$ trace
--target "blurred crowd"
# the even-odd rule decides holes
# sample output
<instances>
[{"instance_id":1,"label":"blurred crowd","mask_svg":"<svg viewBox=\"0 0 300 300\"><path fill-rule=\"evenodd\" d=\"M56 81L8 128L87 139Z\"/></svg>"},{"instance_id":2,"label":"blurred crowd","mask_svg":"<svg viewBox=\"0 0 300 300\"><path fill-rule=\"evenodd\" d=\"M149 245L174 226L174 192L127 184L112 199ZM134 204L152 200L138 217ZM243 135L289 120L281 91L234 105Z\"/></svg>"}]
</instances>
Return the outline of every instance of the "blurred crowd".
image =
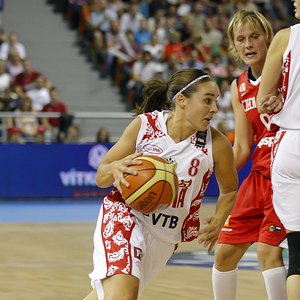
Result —
<instances>
[{"instance_id":1,"label":"blurred crowd","mask_svg":"<svg viewBox=\"0 0 300 300\"><path fill-rule=\"evenodd\" d=\"M133 0L129 1L111 0L46 0L47 4L52 5L54 13L61 13L70 29L77 31L77 43L86 58L98 72L101 79L109 79L111 87L117 90L127 110L131 111L141 104L143 84L148 80L155 78L167 79L174 72L183 68L196 68L203 69L216 79L220 89L219 110L213 125L225 134L233 142L234 123L230 95L230 82L243 71L244 66L230 57L228 53L228 41L226 35L226 28L231 17L239 8L259 10L269 19L275 32L282 28L290 25L288 9L282 0L166 0ZM65 103L59 99L58 91L44 74L32 68L31 61L27 56L26 49L15 32L6 33L4 29L0 29L0 111L41 112L57 112L61 114L61 118L37 118L33 116L17 116L5 120L7 128L7 142L54 142L71 143L80 142L80 128L74 121Z\"/></svg>"},{"instance_id":2,"label":"blurred crowd","mask_svg":"<svg viewBox=\"0 0 300 300\"><path fill-rule=\"evenodd\" d=\"M255 9L261 11L271 22L274 32L291 24L287 6L282 0L201 0L197 1L187 0L133 0L129 1L113 0L48 0L53 6L55 12L61 13L71 29L76 30L79 46L101 78L109 78L112 87L117 89L124 104L129 111L141 104L141 95L144 82L154 78L159 78L167 80L172 73L183 68L198 68L206 71L218 82L220 89L219 110L213 125L226 134L233 143L234 121L230 98L230 82L243 71L244 66L230 57L228 53L228 41L226 35L226 28L233 14L239 9Z\"/></svg>"},{"instance_id":3,"label":"blurred crowd","mask_svg":"<svg viewBox=\"0 0 300 300\"><path fill-rule=\"evenodd\" d=\"M31 59L28 58L25 45L21 42L17 33L13 32L6 33L4 29L0 27L0 112L15 112L13 117L0 118L0 138L2 142L15 143L52 143L56 142L65 143L79 143L81 139L80 129L78 124L73 123L73 116L69 112L66 104L60 100L57 89L52 84L50 80L41 72L32 67ZM95 141L109 142L109 133L105 128L100 130L105 134L96 134ZM47 113L58 113L60 117L37 117L35 114L40 112Z\"/></svg>"},{"instance_id":4,"label":"blurred crowd","mask_svg":"<svg viewBox=\"0 0 300 300\"><path fill-rule=\"evenodd\" d=\"M13 32L6 33L3 27L0 30L0 112L11 112L30 113L26 115L17 114L13 117L5 118L0 118L1 126L1 140L4 136L3 129L7 137L7 142L15 143L36 142L53 142L57 141L61 123L61 118L37 118L31 113L38 112L55 112L63 114L67 114L67 107L63 102L59 100L57 90L43 73L33 68L31 60L27 55L26 49L25 45L21 42L17 33Z\"/></svg>"}]
</instances>

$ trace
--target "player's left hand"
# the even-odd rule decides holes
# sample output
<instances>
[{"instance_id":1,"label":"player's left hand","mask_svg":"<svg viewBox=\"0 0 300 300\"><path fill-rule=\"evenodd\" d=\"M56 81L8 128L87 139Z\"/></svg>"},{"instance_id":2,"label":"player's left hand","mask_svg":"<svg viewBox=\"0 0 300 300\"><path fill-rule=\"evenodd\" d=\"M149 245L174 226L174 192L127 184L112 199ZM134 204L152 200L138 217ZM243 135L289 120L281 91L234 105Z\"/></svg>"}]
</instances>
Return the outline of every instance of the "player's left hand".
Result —
<instances>
[{"instance_id":1,"label":"player's left hand","mask_svg":"<svg viewBox=\"0 0 300 300\"><path fill-rule=\"evenodd\" d=\"M269 113L267 114L275 113L279 112L282 108L283 104L281 95L276 96L269 94L264 97L261 104L260 103L259 112L262 113Z\"/></svg>"},{"instance_id":2,"label":"player's left hand","mask_svg":"<svg viewBox=\"0 0 300 300\"><path fill-rule=\"evenodd\" d=\"M219 234L220 231L222 227L219 220L218 220L213 217L209 217L205 219L204 220L204 224L208 224L204 228L200 229L198 233L199 239L199 243L204 245L204 247L208 247L208 252L211 252L214 246L217 241Z\"/></svg>"}]
</instances>

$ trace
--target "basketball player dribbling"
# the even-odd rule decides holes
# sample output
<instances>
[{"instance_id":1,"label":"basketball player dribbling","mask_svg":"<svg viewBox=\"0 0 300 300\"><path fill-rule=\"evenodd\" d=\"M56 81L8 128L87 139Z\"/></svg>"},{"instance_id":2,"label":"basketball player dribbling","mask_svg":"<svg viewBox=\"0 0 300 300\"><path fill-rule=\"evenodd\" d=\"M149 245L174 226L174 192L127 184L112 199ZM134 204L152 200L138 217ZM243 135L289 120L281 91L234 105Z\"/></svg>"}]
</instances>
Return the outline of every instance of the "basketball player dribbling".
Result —
<instances>
[{"instance_id":1,"label":"basketball player dribbling","mask_svg":"<svg viewBox=\"0 0 300 300\"><path fill-rule=\"evenodd\" d=\"M274 38L270 47L262 74L262 80L257 99L257 105L261 113L273 113L270 121L280 127L275 138L272 151L272 162L271 177L273 188L273 203L275 210L286 229L289 252L289 260L288 275L286 283L288 300L300 300L300 203L299 199L300 195L300 23L287 28L283 29L278 32ZM295 9L295 17L300 21L300 0L293 1ZM278 107L273 105L274 100L278 100L282 107L280 111L276 111ZM280 87L280 94L278 94L278 87Z\"/></svg>"},{"instance_id":2,"label":"basketball player dribbling","mask_svg":"<svg viewBox=\"0 0 300 300\"><path fill-rule=\"evenodd\" d=\"M167 82L152 80L146 83L143 92L144 103L140 113L128 126L119 140L109 151L100 163L97 173L96 180L99 187L108 187L114 183L115 187L104 199L100 211L94 235L94 251L93 255L94 269L90 276L94 289L85 299L119 299L136 300L144 288L164 267L176 248L179 242L189 242L199 237L199 241L210 251L216 242L220 231L234 204L237 187L237 172L234 164L232 147L227 138L211 126L210 122L217 111L217 99L219 92L217 85L205 72L195 69L184 69L173 74ZM127 185L124 173L135 174L129 167L138 163L133 159L142 154L157 155L177 164L176 170L179 182L178 195L172 205L159 213L143 214L132 209L124 203L120 183ZM220 192L214 216L206 218L206 226L200 229L199 212L201 201L213 171L215 172Z\"/></svg>"},{"instance_id":3,"label":"basketball player dribbling","mask_svg":"<svg viewBox=\"0 0 300 300\"><path fill-rule=\"evenodd\" d=\"M236 166L239 171L250 157L254 138L257 144L252 157L252 168L248 177L244 180L239 189L235 205L220 234L215 254L215 262L212 274L213 291L215 300L232 300L236 299L237 283L237 266L242 257L252 243L257 242L257 253L263 276L269 300L287 300L285 287L286 271L283 263L281 243L285 240L286 236L285 230L277 216L272 205L272 193L270 175L270 166L271 146L278 127L274 126L270 127L268 114L260 115L256 107L255 101L259 86L261 74L270 42L272 38L272 29L265 17L257 11L241 10L235 13L228 27L227 32L231 52L235 58L240 59L249 68L231 83L232 104L235 118L235 138L233 148Z\"/></svg>"}]
</instances>

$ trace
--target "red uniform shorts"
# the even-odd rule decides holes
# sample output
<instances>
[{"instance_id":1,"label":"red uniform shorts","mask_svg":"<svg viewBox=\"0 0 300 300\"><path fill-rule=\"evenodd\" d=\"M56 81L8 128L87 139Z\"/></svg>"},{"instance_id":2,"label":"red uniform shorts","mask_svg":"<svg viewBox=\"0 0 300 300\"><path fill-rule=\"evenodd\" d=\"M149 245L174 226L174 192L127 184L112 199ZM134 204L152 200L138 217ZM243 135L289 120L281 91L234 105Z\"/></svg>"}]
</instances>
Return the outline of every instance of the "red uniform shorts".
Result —
<instances>
[{"instance_id":1,"label":"red uniform shorts","mask_svg":"<svg viewBox=\"0 0 300 300\"><path fill-rule=\"evenodd\" d=\"M271 180L256 172L251 172L247 178L243 182L239 189L235 205L223 228L222 229L219 238L218 243L229 244L240 244L258 242L265 243L274 246L278 246L285 240L286 234L284 227L275 213L272 203L272 191Z\"/></svg>"}]
</instances>

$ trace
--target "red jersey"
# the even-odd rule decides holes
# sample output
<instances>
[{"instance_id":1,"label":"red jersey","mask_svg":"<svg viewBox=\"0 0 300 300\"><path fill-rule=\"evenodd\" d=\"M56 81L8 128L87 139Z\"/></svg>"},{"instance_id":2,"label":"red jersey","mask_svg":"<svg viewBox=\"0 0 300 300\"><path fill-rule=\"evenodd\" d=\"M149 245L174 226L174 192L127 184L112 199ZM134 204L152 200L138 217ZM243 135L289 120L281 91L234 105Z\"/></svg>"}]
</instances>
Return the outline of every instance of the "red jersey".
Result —
<instances>
[{"instance_id":1,"label":"red jersey","mask_svg":"<svg viewBox=\"0 0 300 300\"><path fill-rule=\"evenodd\" d=\"M264 176L270 178L270 169L271 147L276 133L279 127L270 124L270 116L267 114L259 114L259 113L256 107L256 97L258 92L260 81L260 77L254 82L250 82L249 75L248 71L244 71L237 79L238 90L238 94L239 100L242 105L247 118L252 128L255 135L255 141L256 145L255 149L253 153L252 162L252 171L256 171L260 172Z\"/></svg>"},{"instance_id":2,"label":"red jersey","mask_svg":"<svg viewBox=\"0 0 300 300\"><path fill-rule=\"evenodd\" d=\"M25 92L35 87L35 81L37 77L41 75L39 72L33 71L28 74L23 73L25 72L19 74L15 77L14 86L21 86L22 88Z\"/></svg>"},{"instance_id":3,"label":"red jersey","mask_svg":"<svg viewBox=\"0 0 300 300\"><path fill-rule=\"evenodd\" d=\"M67 108L64 103L60 102L56 102L55 104L50 103L44 106L42 110L42 112L52 112L67 113ZM54 127L59 127L60 123L60 119L58 118L49 118L49 123Z\"/></svg>"}]
</instances>

